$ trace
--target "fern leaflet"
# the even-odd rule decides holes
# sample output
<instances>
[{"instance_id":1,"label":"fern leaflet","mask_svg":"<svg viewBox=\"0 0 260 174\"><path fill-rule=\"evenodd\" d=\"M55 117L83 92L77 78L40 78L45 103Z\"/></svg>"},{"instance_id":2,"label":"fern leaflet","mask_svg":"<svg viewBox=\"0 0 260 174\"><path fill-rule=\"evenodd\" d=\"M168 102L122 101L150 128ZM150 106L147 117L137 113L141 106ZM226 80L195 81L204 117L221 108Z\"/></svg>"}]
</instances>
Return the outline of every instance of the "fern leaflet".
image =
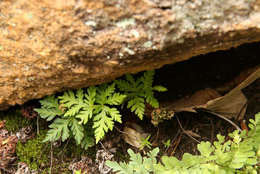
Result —
<instances>
[{"instance_id":1,"label":"fern leaflet","mask_svg":"<svg viewBox=\"0 0 260 174\"><path fill-rule=\"evenodd\" d=\"M138 97L136 97L128 101L127 108L130 108L131 110L131 112L133 112L141 119L143 119L143 117L145 109L144 98Z\"/></svg>"},{"instance_id":2,"label":"fern leaflet","mask_svg":"<svg viewBox=\"0 0 260 174\"><path fill-rule=\"evenodd\" d=\"M70 90L64 93L65 94L59 97L60 101L61 104L68 109L64 115L64 117L70 117L74 116L78 114L80 110L86 107L86 105L83 100L84 94L82 89L80 89L76 91L76 97L74 93L74 92Z\"/></svg>"},{"instance_id":3,"label":"fern leaflet","mask_svg":"<svg viewBox=\"0 0 260 174\"><path fill-rule=\"evenodd\" d=\"M95 135L96 143L103 138L105 134L109 129L112 130L114 125L113 119L107 115L106 109L104 107L103 109L100 113L95 116L94 121L93 127L95 130Z\"/></svg>"},{"instance_id":4,"label":"fern leaflet","mask_svg":"<svg viewBox=\"0 0 260 174\"><path fill-rule=\"evenodd\" d=\"M76 140L76 144L79 145L81 142L84 136L84 129L82 125L78 123L78 122L74 117L70 123L71 128L72 132L73 136L74 134L74 139Z\"/></svg>"},{"instance_id":5,"label":"fern leaflet","mask_svg":"<svg viewBox=\"0 0 260 174\"><path fill-rule=\"evenodd\" d=\"M59 118L55 119L53 123L48 127L52 129L50 129L48 130L46 138L45 137L44 142L49 141L54 142L52 141L56 141L61 138L63 142L69 137L69 131L68 127L69 123L69 120L65 119L62 119Z\"/></svg>"},{"instance_id":6,"label":"fern leaflet","mask_svg":"<svg viewBox=\"0 0 260 174\"><path fill-rule=\"evenodd\" d=\"M35 109L34 110L39 113L40 117L47 120L48 121L50 121L57 116L59 116L63 114L61 110L59 108L58 99L53 96L47 96L47 97L40 101L41 105L41 108L37 108Z\"/></svg>"},{"instance_id":7,"label":"fern leaflet","mask_svg":"<svg viewBox=\"0 0 260 174\"><path fill-rule=\"evenodd\" d=\"M93 111L95 110L95 102L96 92L96 88L92 86L87 89L87 93L85 95L85 99L83 101L85 104L84 108L82 108L82 109L75 117L80 119L81 121L78 123L82 124L86 124L89 120L90 119L91 119L93 115Z\"/></svg>"}]
</instances>

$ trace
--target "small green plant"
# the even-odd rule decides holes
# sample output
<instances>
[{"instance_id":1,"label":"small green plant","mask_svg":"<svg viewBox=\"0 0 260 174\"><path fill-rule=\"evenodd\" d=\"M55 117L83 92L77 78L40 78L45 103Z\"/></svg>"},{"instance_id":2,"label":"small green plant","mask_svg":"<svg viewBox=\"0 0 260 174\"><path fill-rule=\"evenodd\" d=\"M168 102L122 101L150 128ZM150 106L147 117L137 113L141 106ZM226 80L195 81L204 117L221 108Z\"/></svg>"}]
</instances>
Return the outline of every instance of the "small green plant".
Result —
<instances>
[{"instance_id":1,"label":"small green plant","mask_svg":"<svg viewBox=\"0 0 260 174\"><path fill-rule=\"evenodd\" d=\"M75 169L74 174L86 174L85 172L83 173L80 171L82 170L76 170Z\"/></svg>"},{"instance_id":2,"label":"small green plant","mask_svg":"<svg viewBox=\"0 0 260 174\"><path fill-rule=\"evenodd\" d=\"M142 150L146 147L150 149L151 149L152 144L151 143L149 140L151 135L149 135L145 138L142 137L141 140L140 146L140 150Z\"/></svg>"},{"instance_id":3,"label":"small green plant","mask_svg":"<svg viewBox=\"0 0 260 174\"><path fill-rule=\"evenodd\" d=\"M131 149L128 149L128 153L130 156L130 162L128 163L122 162L118 163L110 161L108 161L107 160L106 165L112 168L114 172L119 171L116 173L121 174L150 174L150 173L155 171L155 165L157 162L156 157L159 151L159 148L156 148L151 151L147 153L147 157L142 157L139 152L138 154L134 153Z\"/></svg>"},{"instance_id":4,"label":"small green plant","mask_svg":"<svg viewBox=\"0 0 260 174\"><path fill-rule=\"evenodd\" d=\"M151 105L152 107L157 108L159 107L159 103L158 103L157 99L154 98L154 91L161 92L167 91L166 87L160 86L153 86L154 71L145 71L143 75L135 80L133 76L129 74L125 75L125 80L121 79L115 81L120 91L124 93L127 97L126 99L127 103L127 108L131 109L131 111L135 113L140 119L142 119L144 114L145 108L145 102Z\"/></svg>"},{"instance_id":5,"label":"small green plant","mask_svg":"<svg viewBox=\"0 0 260 174\"><path fill-rule=\"evenodd\" d=\"M156 174L187 174L191 173L206 174L218 174L222 173L231 174L237 173L246 174L257 174L260 169L259 165L260 163L260 113L255 115L255 120L251 119L249 124L250 130L248 134L244 131L240 132L237 130L230 134L229 135L232 140L225 141L225 136L217 135L218 142L217 140L212 144L209 142L202 142L197 146L200 153L200 155L192 155L188 153L184 154L181 161L174 157L162 156L161 163L156 161L156 155L160 152L158 148L153 149L147 157L143 157L139 154L134 154L131 150L127 150L130 156L130 162L126 163L122 162L118 163L110 161L107 161L107 165L112 168L114 172L118 172L120 174L148 174L152 172Z\"/></svg>"},{"instance_id":6,"label":"small green plant","mask_svg":"<svg viewBox=\"0 0 260 174\"><path fill-rule=\"evenodd\" d=\"M108 130L112 130L114 126L114 122L118 122L121 123L121 114L116 106L121 105L124 101L128 101L128 107L133 111L141 118L143 117L145 105L145 101L155 107L159 106L158 102L153 95L153 91L166 91L166 88L159 86L152 87L154 71L149 71L144 73L144 75L135 81L132 75L126 75L126 80L116 80L116 82L109 85L105 84L97 86L88 87L86 90L80 89L76 91L67 91L62 95L56 98L54 95L46 97L46 98L40 101L42 107L35 109L39 114L41 118L45 119L48 121L53 121L48 128L50 128L44 141L54 141L61 139L63 142L70 137L74 137L76 143L86 149L89 147L94 145L93 140L94 142L93 136L95 137L96 143L100 141ZM116 87L118 87L121 92L116 92Z\"/></svg>"},{"instance_id":7,"label":"small green plant","mask_svg":"<svg viewBox=\"0 0 260 174\"><path fill-rule=\"evenodd\" d=\"M165 149L168 149L169 148L171 144L171 140L169 138L167 141L163 142Z\"/></svg>"},{"instance_id":8,"label":"small green plant","mask_svg":"<svg viewBox=\"0 0 260 174\"><path fill-rule=\"evenodd\" d=\"M45 153L50 151L50 145L42 142L46 134L46 131L41 131L41 133L34 138L29 140L25 143L18 142L16 148L16 153L19 161L24 162L28 165L30 169L38 169L43 166L44 166L49 163L48 153Z\"/></svg>"}]
</instances>

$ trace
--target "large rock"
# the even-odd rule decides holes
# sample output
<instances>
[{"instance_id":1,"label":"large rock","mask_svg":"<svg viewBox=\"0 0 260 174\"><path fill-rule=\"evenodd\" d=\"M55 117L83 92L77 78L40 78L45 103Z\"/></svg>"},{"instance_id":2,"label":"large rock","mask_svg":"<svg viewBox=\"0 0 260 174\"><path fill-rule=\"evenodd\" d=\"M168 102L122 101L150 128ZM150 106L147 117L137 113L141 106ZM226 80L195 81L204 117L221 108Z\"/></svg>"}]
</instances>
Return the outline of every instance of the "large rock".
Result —
<instances>
[{"instance_id":1,"label":"large rock","mask_svg":"<svg viewBox=\"0 0 260 174\"><path fill-rule=\"evenodd\" d=\"M0 109L5 109L12 105L21 104L31 99L39 98L66 89L84 87L109 81L126 73L132 73L161 67L163 65L185 60L196 55L237 46L243 43L256 41L260 41L260 0L139 0L43 0L1 0L0 5Z\"/></svg>"}]
</instances>

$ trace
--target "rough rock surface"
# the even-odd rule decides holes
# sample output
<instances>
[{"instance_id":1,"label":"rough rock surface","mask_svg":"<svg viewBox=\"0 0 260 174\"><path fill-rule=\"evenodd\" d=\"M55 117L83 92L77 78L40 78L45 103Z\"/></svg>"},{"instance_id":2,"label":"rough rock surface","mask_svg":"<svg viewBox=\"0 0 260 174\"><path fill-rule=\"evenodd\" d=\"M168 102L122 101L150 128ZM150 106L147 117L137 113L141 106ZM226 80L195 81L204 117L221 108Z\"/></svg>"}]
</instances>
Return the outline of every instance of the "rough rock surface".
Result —
<instances>
[{"instance_id":1,"label":"rough rock surface","mask_svg":"<svg viewBox=\"0 0 260 174\"><path fill-rule=\"evenodd\" d=\"M167 64L185 60L196 55L237 46L243 43L256 41L260 41L260 0L136 0L51 0L1 0L0 5L0 109L5 109L12 105L21 104L31 99L38 98L69 88L78 88L109 81L126 73L133 73L145 70L157 68Z\"/></svg>"}]
</instances>

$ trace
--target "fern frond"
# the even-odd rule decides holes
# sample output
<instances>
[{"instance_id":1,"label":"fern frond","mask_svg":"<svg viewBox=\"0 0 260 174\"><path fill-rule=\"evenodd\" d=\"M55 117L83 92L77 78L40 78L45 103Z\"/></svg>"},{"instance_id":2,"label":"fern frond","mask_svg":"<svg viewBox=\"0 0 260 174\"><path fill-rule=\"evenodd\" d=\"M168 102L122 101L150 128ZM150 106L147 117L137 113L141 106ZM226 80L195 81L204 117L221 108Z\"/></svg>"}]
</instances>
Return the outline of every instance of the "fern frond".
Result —
<instances>
[{"instance_id":1,"label":"fern frond","mask_svg":"<svg viewBox=\"0 0 260 174\"><path fill-rule=\"evenodd\" d=\"M67 108L66 113L65 111L64 117L72 117L78 114L80 111L81 110L87 107L87 106L83 99L84 98L84 94L82 89L80 89L76 91L76 96L73 91L69 91L64 93L65 94L59 97L60 101L60 103Z\"/></svg>"},{"instance_id":2,"label":"fern frond","mask_svg":"<svg viewBox=\"0 0 260 174\"><path fill-rule=\"evenodd\" d=\"M143 118L145 107L145 101L151 105L152 107L157 108L159 107L159 103L154 97L154 92L152 91L158 91L162 92L168 90L162 86L152 86L153 82L153 78L155 73L154 71L147 71L145 72L144 72L143 76L139 77L135 80L133 76L129 74L125 75L126 80L118 80L117 79L116 84L120 91L122 91L127 95L126 99L128 103L126 108L130 108L132 112L133 112L141 119Z\"/></svg>"},{"instance_id":3,"label":"fern frond","mask_svg":"<svg viewBox=\"0 0 260 174\"><path fill-rule=\"evenodd\" d=\"M113 119L107 115L106 111L105 109L100 112L102 113L97 114L94 118L93 128L96 130L94 131L95 135L96 143L100 141L104 136L106 132L108 132L109 129L112 130L114 125Z\"/></svg>"},{"instance_id":4,"label":"fern frond","mask_svg":"<svg viewBox=\"0 0 260 174\"><path fill-rule=\"evenodd\" d=\"M63 114L61 110L59 108L58 99L56 99L54 95L53 96L49 96L41 100L40 99L41 107L42 108L38 108L34 109L40 116L42 118L48 120L46 121L50 121L57 116L61 116Z\"/></svg>"},{"instance_id":5,"label":"fern frond","mask_svg":"<svg viewBox=\"0 0 260 174\"><path fill-rule=\"evenodd\" d=\"M153 83L153 79L155 72L156 71L151 70L153 71L148 71L144 72L143 77L144 79L143 80L144 88L147 89L151 88Z\"/></svg>"},{"instance_id":6,"label":"fern frond","mask_svg":"<svg viewBox=\"0 0 260 174\"><path fill-rule=\"evenodd\" d=\"M40 100L40 103L42 107L47 108L57 108L59 107L58 100L54 95L50 95L52 96L48 96L43 99L44 100Z\"/></svg>"},{"instance_id":7,"label":"fern frond","mask_svg":"<svg viewBox=\"0 0 260 174\"><path fill-rule=\"evenodd\" d=\"M35 111L39 114L41 118L46 119L48 121L50 121L58 115L58 116L62 114L62 111L56 108L48 108L50 109L46 108L37 108L33 110Z\"/></svg>"},{"instance_id":8,"label":"fern frond","mask_svg":"<svg viewBox=\"0 0 260 174\"><path fill-rule=\"evenodd\" d=\"M146 102L152 106L152 107L157 108L159 107L159 101L158 103L157 99L155 99L153 95L147 95L146 98Z\"/></svg>"},{"instance_id":9,"label":"fern frond","mask_svg":"<svg viewBox=\"0 0 260 174\"><path fill-rule=\"evenodd\" d=\"M112 95L115 91L115 83L110 84L112 85L104 85L105 87L104 91L103 89L104 93L104 96L107 97Z\"/></svg>"},{"instance_id":10,"label":"fern frond","mask_svg":"<svg viewBox=\"0 0 260 174\"><path fill-rule=\"evenodd\" d=\"M129 90L130 84L128 81L119 79L117 80L115 80L115 84L117 85L117 89L118 88L122 91L128 92L127 91Z\"/></svg>"},{"instance_id":11,"label":"fern frond","mask_svg":"<svg viewBox=\"0 0 260 174\"><path fill-rule=\"evenodd\" d=\"M85 95L86 100L87 98L87 103L89 103L94 104L95 100L96 92L96 87L92 86L87 89L87 93Z\"/></svg>"},{"instance_id":12,"label":"fern frond","mask_svg":"<svg viewBox=\"0 0 260 174\"><path fill-rule=\"evenodd\" d=\"M93 111L94 111L96 106L95 105L96 89L97 88L92 86L87 89L87 93L85 94L85 98L87 98L83 100L84 105L81 109L81 111L77 112L79 113L75 115L75 117L80 119L80 124L86 124L89 120L90 119L93 117Z\"/></svg>"},{"instance_id":13,"label":"fern frond","mask_svg":"<svg viewBox=\"0 0 260 174\"><path fill-rule=\"evenodd\" d=\"M135 80L133 76L129 74L126 75L125 80L117 80L113 83L109 85L107 84L100 85L96 87L94 86L87 88L87 92L81 89L75 91L69 90L57 99L53 96L41 102L42 108L36 110L42 117L50 121L58 115L63 117L63 119L56 119L49 127L51 128L45 140L48 141L54 141L60 138L64 141L70 136L69 132L74 136L77 144L81 144L84 139L84 126L91 121L93 122L92 128L94 131L94 135L96 139L96 142L100 141L108 130L112 130L114 126L114 122L122 122L120 113L117 108L113 107L113 106L122 104L126 99L128 102L127 107L141 119L143 118L145 107L145 101L154 107L158 107L159 103L153 96L153 91L165 91L166 89L160 86L152 87L154 71L147 71L140 77ZM119 89L119 90L124 92L124 94L116 93L116 85ZM60 106L63 109L59 109Z\"/></svg>"},{"instance_id":14,"label":"fern frond","mask_svg":"<svg viewBox=\"0 0 260 174\"><path fill-rule=\"evenodd\" d=\"M125 76L127 81L129 82L131 86L136 87L137 86L137 82L136 84L135 80L132 75L128 74L125 75L127 76Z\"/></svg>"},{"instance_id":15,"label":"fern frond","mask_svg":"<svg viewBox=\"0 0 260 174\"><path fill-rule=\"evenodd\" d=\"M131 112L134 112L142 121L144 113L145 109L144 98L138 97L136 97L128 101L127 108L131 108Z\"/></svg>"},{"instance_id":16,"label":"fern frond","mask_svg":"<svg viewBox=\"0 0 260 174\"><path fill-rule=\"evenodd\" d=\"M107 106L103 106L101 112L96 114L93 120L93 128L95 129L95 133L96 143L101 140L104 136L107 131L108 133L108 130L112 130L114 126L114 122L116 121L121 123L121 115L117 109L115 108L111 108Z\"/></svg>"},{"instance_id":17,"label":"fern frond","mask_svg":"<svg viewBox=\"0 0 260 174\"><path fill-rule=\"evenodd\" d=\"M85 105L84 103L79 103L76 105L74 105L65 112L64 117L72 117L77 115L80 111L82 109L86 106Z\"/></svg>"},{"instance_id":18,"label":"fern frond","mask_svg":"<svg viewBox=\"0 0 260 174\"><path fill-rule=\"evenodd\" d=\"M61 138L63 142L69 137L69 131L68 127L69 121L70 120L64 119L56 118L58 119L55 119L53 123L48 127L52 129L49 129L46 136L46 138L45 136L44 142L49 141L54 142L52 141L56 141Z\"/></svg>"},{"instance_id":19,"label":"fern frond","mask_svg":"<svg viewBox=\"0 0 260 174\"><path fill-rule=\"evenodd\" d=\"M109 108L108 113L109 111L109 114L113 120L114 121L121 123L122 123L121 116L120 112L115 108Z\"/></svg>"},{"instance_id":20,"label":"fern frond","mask_svg":"<svg viewBox=\"0 0 260 174\"><path fill-rule=\"evenodd\" d=\"M80 124L85 124L87 123L89 119L91 119L93 115L93 111L95 110L95 102L96 98L95 100L96 94L96 87L92 86L87 89L87 93L85 95L86 100L85 98L84 101L85 105L82 109L75 117L80 119Z\"/></svg>"},{"instance_id":21,"label":"fern frond","mask_svg":"<svg viewBox=\"0 0 260 174\"><path fill-rule=\"evenodd\" d=\"M63 95L58 97L59 100L60 98L60 103L64 104L62 105L68 108L70 108L74 105L75 105L76 98L73 91L71 90L67 90L69 91L65 91Z\"/></svg>"},{"instance_id":22,"label":"fern frond","mask_svg":"<svg viewBox=\"0 0 260 174\"><path fill-rule=\"evenodd\" d=\"M70 125L72 132L72 133L74 136L75 141L76 139L76 143L78 146L81 142L84 136L84 129L82 125L78 123L78 122L75 118L73 119L72 119L70 123L72 125Z\"/></svg>"},{"instance_id":23,"label":"fern frond","mask_svg":"<svg viewBox=\"0 0 260 174\"><path fill-rule=\"evenodd\" d=\"M75 117L80 119L79 124L84 124L88 123L88 122L93 116L93 112L94 108L92 106L92 108L90 107L89 109L80 111Z\"/></svg>"},{"instance_id":24,"label":"fern frond","mask_svg":"<svg viewBox=\"0 0 260 174\"><path fill-rule=\"evenodd\" d=\"M83 101L84 96L84 92L83 89L78 89L76 92L76 96L78 100Z\"/></svg>"},{"instance_id":25,"label":"fern frond","mask_svg":"<svg viewBox=\"0 0 260 174\"><path fill-rule=\"evenodd\" d=\"M127 96L119 93L114 93L114 94L108 97L106 101L106 104L113 105L118 105L122 104L124 100Z\"/></svg>"},{"instance_id":26,"label":"fern frond","mask_svg":"<svg viewBox=\"0 0 260 174\"><path fill-rule=\"evenodd\" d=\"M98 86L97 90L96 101L98 104L102 104L101 105L106 103L107 99L107 97L111 96L114 93L115 89L115 83L114 83L110 85L105 84Z\"/></svg>"}]
</instances>

